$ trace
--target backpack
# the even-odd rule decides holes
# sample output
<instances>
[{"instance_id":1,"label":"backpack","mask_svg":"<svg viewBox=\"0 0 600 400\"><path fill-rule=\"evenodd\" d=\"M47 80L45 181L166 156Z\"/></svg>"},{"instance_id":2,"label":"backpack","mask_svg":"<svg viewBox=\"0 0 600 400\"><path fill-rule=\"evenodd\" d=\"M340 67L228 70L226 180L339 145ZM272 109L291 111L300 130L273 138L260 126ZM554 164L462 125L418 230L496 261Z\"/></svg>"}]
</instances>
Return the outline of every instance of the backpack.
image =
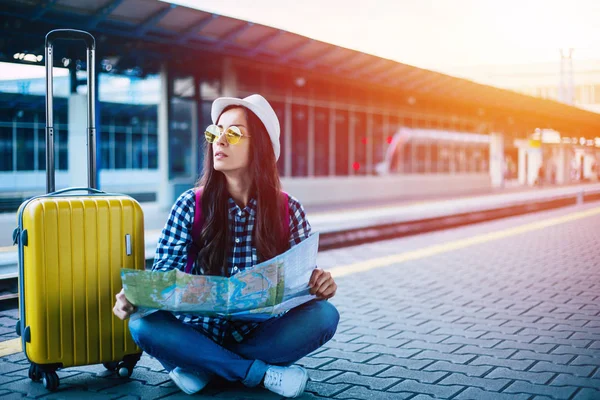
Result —
<instances>
[{"instance_id":1,"label":"backpack","mask_svg":"<svg viewBox=\"0 0 600 400\"><path fill-rule=\"evenodd\" d=\"M198 243L200 238L203 224L201 199L203 190L203 186L195 191L195 208L194 219L192 227L192 242L189 247L187 257L187 261L185 269L185 273L191 273L195 261L201 248ZM289 196L283 190L281 193L282 200L281 215L283 237L287 240L290 234L289 225Z\"/></svg>"}]
</instances>

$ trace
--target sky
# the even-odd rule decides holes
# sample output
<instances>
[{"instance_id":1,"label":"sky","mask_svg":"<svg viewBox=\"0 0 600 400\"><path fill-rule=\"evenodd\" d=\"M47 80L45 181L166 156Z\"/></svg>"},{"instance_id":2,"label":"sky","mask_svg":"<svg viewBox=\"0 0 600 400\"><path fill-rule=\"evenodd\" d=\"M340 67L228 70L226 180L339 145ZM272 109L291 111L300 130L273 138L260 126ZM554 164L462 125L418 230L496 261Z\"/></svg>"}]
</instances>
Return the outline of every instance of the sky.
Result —
<instances>
[{"instance_id":1,"label":"sky","mask_svg":"<svg viewBox=\"0 0 600 400\"><path fill-rule=\"evenodd\" d=\"M545 62L560 62L560 48L574 47L573 59L600 59L600 47L594 46L600 39L600 0L359 0L304 0L300 1L282 0L169 0L169 2L254 22L286 30L319 40L408 64L451 74L463 67L526 64Z\"/></svg>"}]
</instances>

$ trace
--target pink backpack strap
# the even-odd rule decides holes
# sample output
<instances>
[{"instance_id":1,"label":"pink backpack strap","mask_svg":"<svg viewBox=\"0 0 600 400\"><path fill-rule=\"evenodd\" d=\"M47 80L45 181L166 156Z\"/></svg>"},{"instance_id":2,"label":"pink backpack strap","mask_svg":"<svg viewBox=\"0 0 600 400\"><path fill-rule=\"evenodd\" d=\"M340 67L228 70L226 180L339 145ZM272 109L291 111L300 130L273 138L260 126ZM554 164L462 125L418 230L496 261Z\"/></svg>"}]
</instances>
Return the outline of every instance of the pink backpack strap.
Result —
<instances>
[{"instance_id":1,"label":"pink backpack strap","mask_svg":"<svg viewBox=\"0 0 600 400\"><path fill-rule=\"evenodd\" d=\"M281 193L283 205L282 203L282 233L286 242L289 242L290 233L289 224L290 217L289 216L289 198L288 194L282 191Z\"/></svg>"},{"instance_id":2,"label":"pink backpack strap","mask_svg":"<svg viewBox=\"0 0 600 400\"><path fill-rule=\"evenodd\" d=\"M185 273L191 273L193 266L199 252L200 248L197 242L200 238L202 230L203 219L202 218L202 207L201 198L203 190L203 186L195 192L195 205L194 218L191 235L192 237L192 242L188 248L187 261L185 269Z\"/></svg>"}]
</instances>

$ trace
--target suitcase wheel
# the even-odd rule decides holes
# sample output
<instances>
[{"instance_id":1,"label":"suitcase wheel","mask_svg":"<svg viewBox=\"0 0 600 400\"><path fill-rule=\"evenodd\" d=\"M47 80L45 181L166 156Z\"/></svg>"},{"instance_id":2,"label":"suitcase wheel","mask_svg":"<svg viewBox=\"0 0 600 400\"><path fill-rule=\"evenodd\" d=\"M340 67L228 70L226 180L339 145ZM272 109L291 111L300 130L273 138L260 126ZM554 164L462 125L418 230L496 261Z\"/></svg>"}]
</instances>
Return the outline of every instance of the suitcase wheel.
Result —
<instances>
[{"instance_id":1,"label":"suitcase wheel","mask_svg":"<svg viewBox=\"0 0 600 400\"><path fill-rule=\"evenodd\" d=\"M34 382L39 382L42 378L42 373L38 366L34 364L31 364L29 368L28 377Z\"/></svg>"},{"instance_id":2,"label":"suitcase wheel","mask_svg":"<svg viewBox=\"0 0 600 400\"><path fill-rule=\"evenodd\" d=\"M59 385L59 378L56 372L44 372L43 375L43 383L45 388L50 391L53 391L57 389Z\"/></svg>"},{"instance_id":3,"label":"suitcase wheel","mask_svg":"<svg viewBox=\"0 0 600 400\"><path fill-rule=\"evenodd\" d=\"M117 367L118 375L123 378L127 378L131 376L133 372L134 366L135 368L135 363L127 362L123 361L119 363Z\"/></svg>"},{"instance_id":4,"label":"suitcase wheel","mask_svg":"<svg viewBox=\"0 0 600 400\"><path fill-rule=\"evenodd\" d=\"M108 371L117 371L117 368L119 364L118 362L107 362L102 364Z\"/></svg>"}]
</instances>

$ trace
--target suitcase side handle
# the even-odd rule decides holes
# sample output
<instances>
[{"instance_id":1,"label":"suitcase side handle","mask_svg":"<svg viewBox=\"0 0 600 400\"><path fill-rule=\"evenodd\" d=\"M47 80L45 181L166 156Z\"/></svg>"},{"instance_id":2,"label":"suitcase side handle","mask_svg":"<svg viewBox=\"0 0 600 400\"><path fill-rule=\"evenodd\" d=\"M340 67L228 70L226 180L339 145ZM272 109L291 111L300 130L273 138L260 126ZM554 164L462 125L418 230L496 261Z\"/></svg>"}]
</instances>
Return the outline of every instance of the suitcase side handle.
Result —
<instances>
[{"instance_id":1,"label":"suitcase side handle","mask_svg":"<svg viewBox=\"0 0 600 400\"><path fill-rule=\"evenodd\" d=\"M88 182L88 187L93 188L97 188L96 166L96 147L95 104L96 95L95 88L95 39L90 33L83 31L71 29L60 29L51 31L46 35L45 46L46 88L46 193L55 192L54 139L53 112L53 49L54 41L61 39L72 40L82 40L86 43L87 51L87 118Z\"/></svg>"}]
</instances>

